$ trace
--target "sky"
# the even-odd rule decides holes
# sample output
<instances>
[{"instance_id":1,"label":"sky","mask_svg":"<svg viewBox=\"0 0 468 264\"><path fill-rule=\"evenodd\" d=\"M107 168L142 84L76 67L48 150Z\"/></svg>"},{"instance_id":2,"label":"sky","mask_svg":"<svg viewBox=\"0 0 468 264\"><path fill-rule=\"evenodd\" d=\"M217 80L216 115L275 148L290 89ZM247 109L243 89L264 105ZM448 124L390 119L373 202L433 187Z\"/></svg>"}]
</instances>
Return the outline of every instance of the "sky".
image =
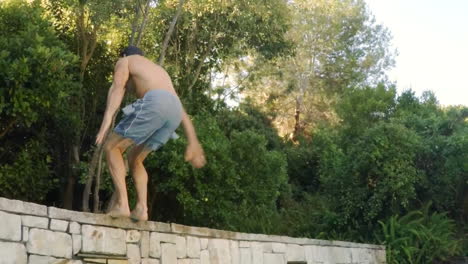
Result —
<instances>
[{"instance_id":1,"label":"sky","mask_svg":"<svg viewBox=\"0 0 468 264\"><path fill-rule=\"evenodd\" d=\"M377 22L384 25L391 31L393 38L392 42L399 54L396 59L396 65L388 74L391 80L396 81L398 92L411 88L419 97L424 90L430 90L434 92L441 105L463 105L468 106L468 0L366 0L370 10Z\"/></svg>"}]
</instances>

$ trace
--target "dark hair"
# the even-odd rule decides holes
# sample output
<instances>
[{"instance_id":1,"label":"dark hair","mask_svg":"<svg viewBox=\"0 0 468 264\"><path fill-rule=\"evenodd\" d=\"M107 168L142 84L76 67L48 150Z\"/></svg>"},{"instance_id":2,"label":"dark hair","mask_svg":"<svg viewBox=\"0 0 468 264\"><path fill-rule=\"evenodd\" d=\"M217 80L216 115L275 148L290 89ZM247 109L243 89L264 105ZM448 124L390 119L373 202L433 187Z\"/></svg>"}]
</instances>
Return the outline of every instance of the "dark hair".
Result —
<instances>
[{"instance_id":1,"label":"dark hair","mask_svg":"<svg viewBox=\"0 0 468 264\"><path fill-rule=\"evenodd\" d=\"M128 46L121 51L120 56L121 57L135 55L145 56L144 55L143 51L138 48L139 47L133 46Z\"/></svg>"}]
</instances>

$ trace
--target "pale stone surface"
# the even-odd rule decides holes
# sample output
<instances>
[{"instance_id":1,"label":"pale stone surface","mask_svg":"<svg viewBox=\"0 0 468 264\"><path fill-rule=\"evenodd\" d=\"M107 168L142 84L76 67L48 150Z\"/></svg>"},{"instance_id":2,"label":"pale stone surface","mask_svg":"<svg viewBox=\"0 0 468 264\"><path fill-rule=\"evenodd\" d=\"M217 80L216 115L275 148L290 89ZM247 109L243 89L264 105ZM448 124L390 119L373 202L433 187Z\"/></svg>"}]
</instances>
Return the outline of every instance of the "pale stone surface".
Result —
<instances>
[{"instance_id":1,"label":"pale stone surface","mask_svg":"<svg viewBox=\"0 0 468 264\"><path fill-rule=\"evenodd\" d=\"M0 197L0 210L16 213L27 214L35 215L40 216L47 216L47 207L43 205L40 205L32 203L24 202L17 200L12 200Z\"/></svg>"},{"instance_id":2,"label":"pale stone surface","mask_svg":"<svg viewBox=\"0 0 468 264\"><path fill-rule=\"evenodd\" d=\"M263 256L263 244L259 242L251 242L252 256L252 262L253 264L260 263L264 263Z\"/></svg>"},{"instance_id":3,"label":"pale stone surface","mask_svg":"<svg viewBox=\"0 0 468 264\"><path fill-rule=\"evenodd\" d=\"M386 263L386 251L384 250L378 250L374 252L375 256L375 259L376 263L382 263L382 264Z\"/></svg>"},{"instance_id":4,"label":"pale stone surface","mask_svg":"<svg viewBox=\"0 0 468 264\"><path fill-rule=\"evenodd\" d=\"M69 233L74 234L81 234L81 225L79 223L75 222L70 222L69 229Z\"/></svg>"},{"instance_id":5,"label":"pale stone surface","mask_svg":"<svg viewBox=\"0 0 468 264\"><path fill-rule=\"evenodd\" d=\"M178 259L178 260L177 264L200 264L200 260L198 259L185 258L183 259Z\"/></svg>"},{"instance_id":6,"label":"pale stone surface","mask_svg":"<svg viewBox=\"0 0 468 264\"><path fill-rule=\"evenodd\" d=\"M20 216L0 211L0 221L1 225L0 232L0 239L2 239L12 241L20 241L22 238L21 218Z\"/></svg>"},{"instance_id":7,"label":"pale stone surface","mask_svg":"<svg viewBox=\"0 0 468 264\"><path fill-rule=\"evenodd\" d=\"M187 236L187 256L190 258L199 258L200 256L201 247L200 243L200 239L196 237L189 236L188 238Z\"/></svg>"},{"instance_id":8,"label":"pale stone surface","mask_svg":"<svg viewBox=\"0 0 468 264\"><path fill-rule=\"evenodd\" d=\"M219 230L201 227L183 226L185 225L176 224L172 223L174 224L171 224L171 230L173 233L180 234L184 234L200 236L214 238L235 239L236 239L239 234L234 232L229 231Z\"/></svg>"},{"instance_id":9,"label":"pale stone surface","mask_svg":"<svg viewBox=\"0 0 468 264\"><path fill-rule=\"evenodd\" d=\"M29 228L27 227L22 227L22 242L27 242L29 239Z\"/></svg>"},{"instance_id":10,"label":"pale stone surface","mask_svg":"<svg viewBox=\"0 0 468 264\"><path fill-rule=\"evenodd\" d=\"M208 245L208 239L204 238L201 238L200 241L200 245L202 250L207 249Z\"/></svg>"},{"instance_id":11,"label":"pale stone surface","mask_svg":"<svg viewBox=\"0 0 468 264\"><path fill-rule=\"evenodd\" d=\"M149 256L149 249L150 245L149 238L149 232L147 231L142 231L141 234L140 248L141 252L140 253L142 258L148 258Z\"/></svg>"},{"instance_id":12,"label":"pale stone surface","mask_svg":"<svg viewBox=\"0 0 468 264\"><path fill-rule=\"evenodd\" d=\"M139 242L141 237L141 233L137 230L129 230L127 231L127 235L126 242L129 243L137 243Z\"/></svg>"},{"instance_id":13,"label":"pale stone surface","mask_svg":"<svg viewBox=\"0 0 468 264\"><path fill-rule=\"evenodd\" d=\"M130 263L126 260L118 260L114 259L114 260L109 259L107 263L108 264L127 264ZM104 261L103 263L105 263Z\"/></svg>"},{"instance_id":14,"label":"pale stone surface","mask_svg":"<svg viewBox=\"0 0 468 264\"><path fill-rule=\"evenodd\" d=\"M132 222L129 218L113 218L107 215L103 214L97 214L74 211L67 210L53 207L48 207L48 214L50 218L70 221L74 221L83 224L89 224L114 227L127 229L131 229L151 231L166 232L170 232L171 228L169 224L157 222L147 221Z\"/></svg>"},{"instance_id":15,"label":"pale stone surface","mask_svg":"<svg viewBox=\"0 0 468 264\"><path fill-rule=\"evenodd\" d=\"M72 254L72 239L70 235L65 233L49 231L49 230L38 229L32 228L29 235L29 239L26 245L29 253L41 255L57 257L62 258L71 258Z\"/></svg>"},{"instance_id":16,"label":"pale stone surface","mask_svg":"<svg viewBox=\"0 0 468 264\"><path fill-rule=\"evenodd\" d=\"M25 226L33 228L35 227L36 228L48 229L49 219L45 217L41 217L25 215L22 215L21 218L22 225Z\"/></svg>"},{"instance_id":17,"label":"pale stone surface","mask_svg":"<svg viewBox=\"0 0 468 264\"><path fill-rule=\"evenodd\" d=\"M155 238L160 241L162 242L176 244L177 242L177 238L178 236L173 234L159 233L154 233Z\"/></svg>"},{"instance_id":18,"label":"pale stone surface","mask_svg":"<svg viewBox=\"0 0 468 264\"><path fill-rule=\"evenodd\" d=\"M67 231L69 222L67 221L52 219L50 223L50 228L51 230L60 231L64 232Z\"/></svg>"},{"instance_id":19,"label":"pale stone surface","mask_svg":"<svg viewBox=\"0 0 468 264\"><path fill-rule=\"evenodd\" d=\"M85 263L100 263L104 264L108 263L108 261L107 259L103 258L84 258ZM109 260L109 263L116 264L126 264L129 262L126 260L119 260L111 259L113 260Z\"/></svg>"},{"instance_id":20,"label":"pale stone surface","mask_svg":"<svg viewBox=\"0 0 468 264\"><path fill-rule=\"evenodd\" d=\"M72 234L73 251L73 255L75 255L81 251L82 245L82 235L74 234Z\"/></svg>"},{"instance_id":21,"label":"pale stone surface","mask_svg":"<svg viewBox=\"0 0 468 264\"><path fill-rule=\"evenodd\" d=\"M285 264L286 262L284 256L284 254L270 253L265 253L264 256L264 262L262 263L275 264Z\"/></svg>"},{"instance_id":22,"label":"pale stone surface","mask_svg":"<svg viewBox=\"0 0 468 264\"><path fill-rule=\"evenodd\" d=\"M248 241L240 241L239 246L241 248L250 248L250 242Z\"/></svg>"},{"instance_id":23,"label":"pale stone surface","mask_svg":"<svg viewBox=\"0 0 468 264\"><path fill-rule=\"evenodd\" d=\"M105 254L126 255L126 233L124 230L120 229L104 227L99 227L88 225L82 225L82 238L83 242L82 247L82 252L87 253L100 253Z\"/></svg>"},{"instance_id":24,"label":"pale stone surface","mask_svg":"<svg viewBox=\"0 0 468 264\"><path fill-rule=\"evenodd\" d=\"M203 264L210 264L210 260L209 251L207 250L202 250L200 254L200 263Z\"/></svg>"},{"instance_id":25,"label":"pale stone surface","mask_svg":"<svg viewBox=\"0 0 468 264\"><path fill-rule=\"evenodd\" d=\"M287 261L305 261L305 252L303 247L298 245L292 244L288 244L286 247L286 251Z\"/></svg>"},{"instance_id":26,"label":"pale stone surface","mask_svg":"<svg viewBox=\"0 0 468 264\"><path fill-rule=\"evenodd\" d=\"M0 263L3 264L27 264L27 256L26 249L23 244L17 243L8 242L4 242L0 241Z\"/></svg>"},{"instance_id":27,"label":"pale stone surface","mask_svg":"<svg viewBox=\"0 0 468 264\"><path fill-rule=\"evenodd\" d=\"M160 264L160 261L157 259L143 259L141 263L142 264Z\"/></svg>"},{"instance_id":28,"label":"pale stone surface","mask_svg":"<svg viewBox=\"0 0 468 264\"><path fill-rule=\"evenodd\" d=\"M162 243L161 246L162 255L161 258L161 264L173 264L177 263L177 256L176 247L174 244L168 243Z\"/></svg>"},{"instance_id":29,"label":"pale stone surface","mask_svg":"<svg viewBox=\"0 0 468 264\"><path fill-rule=\"evenodd\" d=\"M131 244L127 244L127 251L128 263L131 264L140 264L141 261L140 250L138 246L139 245Z\"/></svg>"},{"instance_id":30,"label":"pale stone surface","mask_svg":"<svg viewBox=\"0 0 468 264\"><path fill-rule=\"evenodd\" d=\"M331 263L329 256L331 248L330 247L318 246L312 245L314 246L304 246L306 261L309 263Z\"/></svg>"},{"instance_id":31,"label":"pale stone surface","mask_svg":"<svg viewBox=\"0 0 468 264\"><path fill-rule=\"evenodd\" d=\"M231 239L230 244L231 262L233 264L241 264L240 259L239 242L237 241L232 241Z\"/></svg>"},{"instance_id":32,"label":"pale stone surface","mask_svg":"<svg viewBox=\"0 0 468 264\"><path fill-rule=\"evenodd\" d=\"M285 253L286 251L286 245L282 243L271 243L272 247L272 252L277 253Z\"/></svg>"},{"instance_id":33,"label":"pale stone surface","mask_svg":"<svg viewBox=\"0 0 468 264\"><path fill-rule=\"evenodd\" d=\"M229 240L223 239L210 239L208 244L208 248L210 257L210 262L213 264L231 264L231 258L230 251Z\"/></svg>"},{"instance_id":34,"label":"pale stone surface","mask_svg":"<svg viewBox=\"0 0 468 264\"><path fill-rule=\"evenodd\" d=\"M186 257L187 256L187 252L186 241L185 237L177 236L176 239L176 246L177 258L179 258L181 259Z\"/></svg>"},{"instance_id":35,"label":"pale stone surface","mask_svg":"<svg viewBox=\"0 0 468 264\"><path fill-rule=\"evenodd\" d=\"M149 242L149 256L155 258L160 258L161 256L161 248L160 241L158 238L158 233L154 232L151 232Z\"/></svg>"},{"instance_id":36,"label":"pale stone surface","mask_svg":"<svg viewBox=\"0 0 468 264\"><path fill-rule=\"evenodd\" d=\"M240 260L241 264L252 264L252 254L250 249L248 248L240 248Z\"/></svg>"},{"instance_id":37,"label":"pale stone surface","mask_svg":"<svg viewBox=\"0 0 468 264\"><path fill-rule=\"evenodd\" d=\"M331 249L329 254L332 261L332 262L337 263L350 263L351 261L351 259L352 253L350 248L336 247L332 247L329 249Z\"/></svg>"},{"instance_id":38,"label":"pale stone surface","mask_svg":"<svg viewBox=\"0 0 468 264\"><path fill-rule=\"evenodd\" d=\"M28 263L31 264L53 264L58 261L57 260L57 259L53 257L48 256L32 255L31 255L30 254Z\"/></svg>"}]
</instances>

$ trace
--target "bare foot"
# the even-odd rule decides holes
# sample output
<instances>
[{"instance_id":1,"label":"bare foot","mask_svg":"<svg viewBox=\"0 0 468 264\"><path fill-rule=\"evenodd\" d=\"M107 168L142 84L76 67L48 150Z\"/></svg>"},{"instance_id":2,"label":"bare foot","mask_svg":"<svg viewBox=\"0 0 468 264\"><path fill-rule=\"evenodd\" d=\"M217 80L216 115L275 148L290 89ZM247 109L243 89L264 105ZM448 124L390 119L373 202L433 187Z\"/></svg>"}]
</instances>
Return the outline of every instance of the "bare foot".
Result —
<instances>
[{"instance_id":1,"label":"bare foot","mask_svg":"<svg viewBox=\"0 0 468 264\"><path fill-rule=\"evenodd\" d=\"M144 208L139 206L136 206L133 211L132 211L130 216L131 220L136 221L146 221L148 220L148 216L147 209Z\"/></svg>"},{"instance_id":2,"label":"bare foot","mask_svg":"<svg viewBox=\"0 0 468 264\"><path fill-rule=\"evenodd\" d=\"M123 217L128 217L130 216L130 212L128 208L123 208L117 205L115 205L108 211L107 215L108 215L114 218Z\"/></svg>"}]
</instances>

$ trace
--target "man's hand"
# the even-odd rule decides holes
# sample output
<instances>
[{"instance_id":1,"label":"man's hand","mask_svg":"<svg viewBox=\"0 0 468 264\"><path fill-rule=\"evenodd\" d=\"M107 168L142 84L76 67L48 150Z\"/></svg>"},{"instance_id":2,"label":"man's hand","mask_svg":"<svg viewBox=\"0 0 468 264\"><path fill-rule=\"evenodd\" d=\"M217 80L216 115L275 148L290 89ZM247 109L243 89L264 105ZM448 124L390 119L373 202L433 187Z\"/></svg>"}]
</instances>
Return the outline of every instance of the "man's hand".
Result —
<instances>
[{"instance_id":1,"label":"man's hand","mask_svg":"<svg viewBox=\"0 0 468 264\"><path fill-rule=\"evenodd\" d=\"M200 144L198 143L188 144L185 154L185 161L190 162L195 168L199 168L203 167L206 163L206 161L203 150Z\"/></svg>"},{"instance_id":2,"label":"man's hand","mask_svg":"<svg viewBox=\"0 0 468 264\"><path fill-rule=\"evenodd\" d=\"M103 120L103 124L102 122L101 127L96 137L96 141L95 142L98 146L102 145L106 135L108 128L109 130L110 124L110 123L105 120Z\"/></svg>"}]
</instances>

